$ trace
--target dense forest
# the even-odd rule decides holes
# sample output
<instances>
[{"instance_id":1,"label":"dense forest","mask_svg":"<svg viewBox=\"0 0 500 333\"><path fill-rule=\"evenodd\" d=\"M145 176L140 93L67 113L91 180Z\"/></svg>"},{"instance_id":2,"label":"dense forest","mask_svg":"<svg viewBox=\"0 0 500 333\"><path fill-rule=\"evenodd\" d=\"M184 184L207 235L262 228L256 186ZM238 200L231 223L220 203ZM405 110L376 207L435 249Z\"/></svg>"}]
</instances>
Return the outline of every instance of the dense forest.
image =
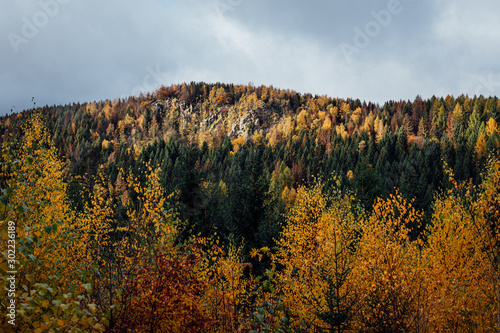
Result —
<instances>
[{"instance_id":1,"label":"dense forest","mask_svg":"<svg viewBox=\"0 0 500 333\"><path fill-rule=\"evenodd\" d=\"M500 129L500 100L495 97L449 97L386 102L383 106L354 100L309 95L265 86L193 83L160 88L149 94L129 98L35 109L0 118L1 169L0 220L2 224L2 271L6 286L9 230L15 225L17 258L16 329L23 332L363 332L491 332L500 330ZM3 329L13 328L4 315L0 324ZM2 313L8 313L7 305L1 304Z\"/></svg>"}]
</instances>

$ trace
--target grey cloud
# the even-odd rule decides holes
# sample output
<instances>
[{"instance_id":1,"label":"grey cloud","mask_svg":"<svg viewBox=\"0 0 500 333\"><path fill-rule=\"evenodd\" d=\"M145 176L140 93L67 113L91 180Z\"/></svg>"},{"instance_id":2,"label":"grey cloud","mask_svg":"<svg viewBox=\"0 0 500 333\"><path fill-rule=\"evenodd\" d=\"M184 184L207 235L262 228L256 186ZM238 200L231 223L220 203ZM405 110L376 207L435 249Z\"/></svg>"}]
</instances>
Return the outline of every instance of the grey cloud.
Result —
<instances>
[{"instance_id":1,"label":"grey cloud","mask_svg":"<svg viewBox=\"0 0 500 333\"><path fill-rule=\"evenodd\" d=\"M268 84L277 87L338 97L353 97L382 103L389 99L413 99L418 93L424 96L484 92L499 94L498 88L477 89L490 76L498 78L500 70L497 59L500 52L500 24L494 16L500 8L496 1L482 0L475 2L458 1L400 0L399 11L391 16L387 24L372 14L386 10L398 0L318 1L208 0L169 1L165 0L129 1L63 0L37 0L29 1L3 2L0 6L0 114L7 113L14 104L17 111L31 107L30 96L36 96L38 106L113 98L153 89L162 84L196 81ZM8 38L10 31L22 36L23 24L44 10L42 6L60 1L59 8L27 43L19 44L17 54ZM341 46L343 42L358 49L348 60ZM369 37L366 45L355 39L358 30Z\"/></svg>"}]
</instances>

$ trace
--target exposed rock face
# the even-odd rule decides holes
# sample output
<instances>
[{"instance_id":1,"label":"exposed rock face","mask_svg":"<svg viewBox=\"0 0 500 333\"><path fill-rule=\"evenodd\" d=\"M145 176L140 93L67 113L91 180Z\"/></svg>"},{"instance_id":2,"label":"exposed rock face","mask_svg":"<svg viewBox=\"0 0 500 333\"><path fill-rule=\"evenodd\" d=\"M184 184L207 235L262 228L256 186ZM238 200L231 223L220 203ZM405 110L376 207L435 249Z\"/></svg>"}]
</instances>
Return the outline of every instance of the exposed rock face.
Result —
<instances>
[{"instance_id":1,"label":"exposed rock face","mask_svg":"<svg viewBox=\"0 0 500 333\"><path fill-rule=\"evenodd\" d=\"M160 102L156 101L157 102L152 103L153 109L155 113L158 113L163 114L164 108L162 104Z\"/></svg>"},{"instance_id":2,"label":"exposed rock face","mask_svg":"<svg viewBox=\"0 0 500 333\"><path fill-rule=\"evenodd\" d=\"M212 108L208 108L208 114L202 116L201 111L191 104L187 104L174 98L172 99L161 99L152 101L150 105L152 114L163 119L158 122L167 121L171 124L193 124L197 124L198 128L194 131L210 131L220 123L228 130L227 135L232 139L240 137L248 138L253 135L254 131L259 130L263 127L269 125L272 117L273 111L267 108L244 108L232 106L220 106Z\"/></svg>"},{"instance_id":3,"label":"exposed rock face","mask_svg":"<svg viewBox=\"0 0 500 333\"><path fill-rule=\"evenodd\" d=\"M232 124L231 129L229 136L232 138L236 138L240 136L247 138L252 131L253 128L259 126L260 121L257 117L254 111L250 111L245 115L239 118Z\"/></svg>"},{"instance_id":4,"label":"exposed rock face","mask_svg":"<svg viewBox=\"0 0 500 333\"><path fill-rule=\"evenodd\" d=\"M216 122L218 118L216 115L210 115L201 121L199 126L201 127L199 128L203 128L207 129L211 127L210 126Z\"/></svg>"}]
</instances>

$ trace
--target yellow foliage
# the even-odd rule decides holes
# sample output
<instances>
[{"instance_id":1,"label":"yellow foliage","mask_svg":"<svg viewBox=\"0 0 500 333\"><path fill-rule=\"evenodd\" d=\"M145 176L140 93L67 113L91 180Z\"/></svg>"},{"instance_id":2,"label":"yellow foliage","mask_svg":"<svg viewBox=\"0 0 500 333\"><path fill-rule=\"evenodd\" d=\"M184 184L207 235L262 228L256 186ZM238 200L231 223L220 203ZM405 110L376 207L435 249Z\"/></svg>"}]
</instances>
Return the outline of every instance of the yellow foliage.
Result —
<instances>
[{"instance_id":1,"label":"yellow foliage","mask_svg":"<svg viewBox=\"0 0 500 333\"><path fill-rule=\"evenodd\" d=\"M480 158L483 156L486 149L486 147L487 141L485 136L484 133L481 133L478 138L476 142L475 151L478 157Z\"/></svg>"},{"instance_id":2,"label":"yellow foliage","mask_svg":"<svg viewBox=\"0 0 500 333\"><path fill-rule=\"evenodd\" d=\"M108 103L106 103L103 108L103 112L105 116L106 121L107 120L111 119L112 110L112 106Z\"/></svg>"},{"instance_id":3,"label":"yellow foliage","mask_svg":"<svg viewBox=\"0 0 500 333\"><path fill-rule=\"evenodd\" d=\"M378 142L383 138L384 132L384 125L382 120L377 116L374 121L374 129L376 133L376 142Z\"/></svg>"},{"instance_id":4,"label":"yellow foliage","mask_svg":"<svg viewBox=\"0 0 500 333\"><path fill-rule=\"evenodd\" d=\"M298 133L299 132L302 130L307 130L308 128L308 113L306 109L303 109L297 116L297 124L295 129Z\"/></svg>"},{"instance_id":5,"label":"yellow foliage","mask_svg":"<svg viewBox=\"0 0 500 333\"><path fill-rule=\"evenodd\" d=\"M91 139L92 143L97 143L100 138L100 137L99 133L95 132L92 130L90 130L91 134Z\"/></svg>"},{"instance_id":6,"label":"yellow foliage","mask_svg":"<svg viewBox=\"0 0 500 333\"><path fill-rule=\"evenodd\" d=\"M352 111L349 104L344 102L343 101L340 109L340 113L341 119L346 119L346 117L350 116L350 115Z\"/></svg>"},{"instance_id":7,"label":"yellow foliage","mask_svg":"<svg viewBox=\"0 0 500 333\"><path fill-rule=\"evenodd\" d=\"M356 258L351 246L357 237L358 222L354 216L351 208L352 198L338 195L331 207L327 203L327 197L322 193L322 184L309 189L302 187L298 189L294 203L287 218L287 223L277 244L280 250L273 259L275 263L283 266L282 270L278 272L279 290L283 293L284 303L294 319L291 323L292 328L298 330L310 330L315 327L323 327L330 330L329 324L321 319L324 314L332 310L332 305L327 295L334 293L341 303L341 307L349 319L353 315L345 309L356 302L356 297L349 275ZM341 327L348 326L345 322Z\"/></svg>"},{"instance_id":8,"label":"yellow foliage","mask_svg":"<svg viewBox=\"0 0 500 333\"><path fill-rule=\"evenodd\" d=\"M423 215L398 193L376 201L371 215L366 217L351 196L342 194L336 187L330 197L324 194L322 185L294 188L292 173L284 164L278 164L271 179L270 192L286 209L285 223L276 248L253 249L249 254L260 261L266 255L271 258L271 268L259 282L247 273L249 265L243 262L243 245L220 245L218 239L194 239L187 248L189 258L183 268L201 282L191 295L176 295L166 309L173 312L175 331L182 331L186 322L175 310L175 304L181 304L214 319L210 328L217 332L243 331L249 329L248 318L261 315L256 308L263 304L282 305L289 317L289 329L299 331L331 331L468 332L490 332L495 330L500 299L500 160L490 159L480 186L458 184L448 170L453 189L436 196L432 218L421 240L417 235ZM19 330L34 332L57 331L103 331L111 328L111 318L117 318L123 306L155 304L155 292L147 287L157 281L146 280L153 261L148 260L158 252L171 259L181 252L175 243L179 228L176 214L167 209L167 201L160 183L161 169L145 164L144 184L121 169L113 185L100 173L83 213L76 215L68 203L62 165L40 115L35 115L24 128L25 135L17 150L11 145L3 144L1 177L5 180L9 204L0 204L1 253L6 251L6 228L10 221L16 225L18 245L18 308ZM280 138L293 133L293 117L288 117L271 128L268 138L271 145L276 144ZM484 156L488 137L499 129L491 117L474 146L477 156ZM227 186L221 179L219 184L205 181L199 187L206 190L218 189L223 197L230 194ZM372 116L364 125L368 130L372 121L379 141L385 130L382 120ZM308 113L303 109L297 117L297 129L311 126ZM317 111L324 130L333 126L329 113ZM117 125L121 130L136 123L129 115ZM140 295L132 293L126 287L133 285L144 286ZM235 153L246 140L240 137L232 141ZM334 129L344 138L348 135L342 123ZM123 206L125 218L117 219L117 208ZM350 113L349 104L343 103L341 107L344 114ZM262 134L253 134L255 143L262 141ZM454 113L460 118L461 108L457 102ZM4 272L7 258L3 255L0 263ZM141 314L157 311L152 308L143 308ZM356 124L357 108L350 119ZM367 143L362 140L357 148L364 149ZM354 173L348 170L347 179L353 180ZM95 142L99 139L97 133L91 133ZM107 148L110 142L103 140L102 146ZM5 287L0 294L6 300ZM6 312L4 302L0 309Z\"/></svg>"},{"instance_id":9,"label":"yellow foliage","mask_svg":"<svg viewBox=\"0 0 500 333\"><path fill-rule=\"evenodd\" d=\"M282 192L281 197L282 202L284 203L286 207L290 207L294 204L297 194L296 190L292 187L290 190L287 185L285 187Z\"/></svg>"},{"instance_id":10,"label":"yellow foliage","mask_svg":"<svg viewBox=\"0 0 500 333\"><path fill-rule=\"evenodd\" d=\"M200 148L202 147L204 142L206 142L208 146L208 148L213 148L213 136L211 135L209 131L201 130L200 131L197 137L198 139L198 147Z\"/></svg>"},{"instance_id":11,"label":"yellow foliage","mask_svg":"<svg viewBox=\"0 0 500 333\"><path fill-rule=\"evenodd\" d=\"M294 122L291 116L285 116L287 117L282 117L277 125L277 132L280 133L283 138L288 138L292 133L294 129Z\"/></svg>"},{"instance_id":12,"label":"yellow foliage","mask_svg":"<svg viewBox=\"0 0 500 333\"><path fill-rule=\"evenodd\" d=\"M464 113L460 104L457 102L453 111L453 116L457 123L461 123L463 124L465 120L464 117Z\"/></svg>"},{"instance_id":13,"label":"yellow foliage","mask_svg":"<svg viewBox=\"0 0 500 333\"><path fill-rule=\"evenodd\" d=\"M231 141L233 146L233 152L236 153L241 145L243 145L245 142L246 141L244 137L241 136Z\"/></svg>"},{"instance_id":14,"label":"yellow foliage","mask_svg":"<svg viewBox=\"0 0 500 333\"><path fill-rule=\"evenodd\" d=\"M368 133L370 133L371 128L375 126L374 125L375 118L372 112L370 112L370 114L365 119L361 128L361 130L363 130Z\"/></svg>"},{"instance_id":15,"label":"yellow foliage","mask_svg":"<svg viewBox=\"0 0 500 333\"><path fill-rule=\"evenodd\" d=\"M361 114L362 112L360 107L358 107L352 114L350 121L356 126L359 125L360 122L362 118L361 119Z\"/></svg>"},{"instance_id":16,"label":"yellow foliage","mask_svg":"<svg viewBox=\"0 0 500 333\"><path fill-rule=\"evenodd\" d=\"M353 279L360 295L360 310L357 329L367 329L371 331L417 331L422 323L423 304L425 300L423 266L419 253L419 243L410 239L410 226L418 227L422 218L422 213L415 210L400 194L392 195L386 200L379 199L374 205L372 215L363 229L358 251L358 261L353 271Z\"/></svg>"},{"instance_id":17,"label":"yellow foliage","mask_svg":"<svg viewBox=\"0 0 500 333\"><path fill-rule=\"evenodd\" d=\"M114 186L108 186L108 182L103 175L99 175L89 202L86 206L84 213L79 216L76 224L81 234L81 242L77 248L80 257L84 259L82 266L92 273L93 288L92 299L98 304L99 314L103 315L107 313L116 316L121 312L116 306L119 302L121 292L134 281L135 274L150 256L157 253L170 254L174 251L174 240L177 233L177 219L175 214L167 211L164 205L166 199L159 181L160 169L146 164L147 171L145 175L146 183L141 185L137 179L129 175L124 185L127 191L132 191L137 195L136 203L124 200L127 218L119 224L115 216L116 206L113 194L110 190Z\"/></svg>"},{"instance_id":18,"label":"yellow foliage","mask_svg":"<svg viewBox=\"0 0 500 333\"><path fill-rule=\"evenodd\" d=\"M73 219L66 197L66 185L63 180L63 165L58 159L56 150L51 141L40 115L36 114L30 121L29 125L25 127L25 135L21 147L19 157L20 163L13 165L11 177L6 184L14 191L11 200L11 205L15 207L19 206L24 207L24 213L14 209L7 212L5 219L15 221L17 234L19 239L35 237L39 238L39 242L33 249L32 255L37 258L37 262L32 262L29 267L23 267L34 276L49 274L60 267L54 267L53 263L66 261L73 257L66 246L60 246L64 232L68 231ZM47 227L60 229L58 233L45 233ZM9 149L5 149L3 154L9 154ZM71 275L63 277L71 280ZM68 274L72 267L68 267Z\"/></svg>"},{"instance_id":19,"label":"yellow foliage","mask_svg":"<svg viewBox=\"0 0 500 333\"><path fill-rule=\"evenodd\" d=\"M263 142L264 136L258 132L256 130L252 136L252 141L258 146L262 144L263 144Z\"/></svg>"},{"instance_id":20,"label":"yellow foliage","mask_svg":"<svg viewBox=\"0 0 500 333\"><path fill-rule=\"evenodd\" d=\"M266 137L267 137L267 140L270 146L273 147L278 143L279 139L279 134L276 125L272 125L269 130Z\"/></svg>"},{"instance_id":21,"label":"yellow foliage","mask_svg":"<svg viewBox=\"0 0 500 333\"><path fill-rule=\"evenodd\" d=\"M222 105L227 103L230 99L229 93L226 92L223 87L218 88L218 90L215 85L211 90L209 94L209 101L214 104L217 105Z\"/></svg>"},{"instance_id":22,"label":"yellow foliage","mask_svg":"<svg viewBox=\"0 0 500 333\"><path fill-rule=\"evenodd\" d=\"M495 131L499 132L497 123L496 123L495 119L491 118L487 121L486 128L486 133L489 138L493 133Z\"/></svg>"},{"instance_id":23,"label":"yellow foliage","mask_svg":"<svg viewBox=\"0 0 500 333\"><path fill-rule=\"evenodd\" d=\"M319 111L317 115L317 116L320 121L324 121L327 114L325 111Z\"/></svg>"},{"instance_id":24,"label":"yellow foliage","mask_svg":"<svg viewBox=\"0 0 500 333\"><path fill-rule=\"evenodd\" d=\"M87 104L87 105L86 109L88 113L90 113L91 116L95 116L97 112L97 104L95 102L91 103Z\"/></svg>"},{"instance_id":25,"label":"yellow foliage","mask_svg":"<svg viewBox=\"0 0 500 333\"><path fill-rule=\"evenodd\" d=\"M481 323L478 331L487 331L487 326L491 327L491 321L488 325L488 300L486 292L491 294L492 281L488 279L488 273L484 254L474 227L473 218L459 198L451 190L444 195L440 196L436 202L433 224L429 229L428 245L425 250L424 257L427 264L426 271L426 276L429 282L429 297L428 304L429 326L432 331L443 331L447 328L453 327L455 331L469 327L472 322Z\"/></svg>"},{"instance_id":26,"label":"yellow foliage","mask_svg":"<svg viewBox=\"0 0 500 333\"><path fill-rule=\"evenodd\" d=\"M102 148L104 149L108 149L109 147L110 142L109 141L105 139L105 140L102 141Z\"/></svg>"},{"instance_id":27,"label":"yellow foliage","mask_svg":"<svg viewBox=\"0 0 500 333\"><path fill-rule=\"evenodd\" d=\"M332 108L331 105L330 105L328 109L331 115L336 118L337 117L339 116L340 112L338 107L336 106Z\"/></svg>"},{"instance_id":28,"label":"yellow foliage","mask_svg":"<svg viewBox=\"0 0 500 333\"><path fill-rule=\"evenodd\" d=\"M202 238L197 240L206 249L202 254L200 265L197 268L198 276L207 282L207 288L201 300L205 310L209 317L216 321L216 332L229 332L238 331L240 324L239 319L243 317L246 313L241 313L242 305L249 303L248 294L245 287L247 282L244 276L244 269L249 265L242 262L241 246L236 246L232 241L225 251L219 244L218 238L208 239Z\"/></svg>"},{"instance_id":29,"label":"yellow foliage","mask_svg":"<svg viewBox=\"0 0 500 333\"><path fill-rule=\"evenodd\" d=\"M64 322L66 329L81 332L83 323L97 324L97 319L93 315L84 313L81 304L88 300L80 281L81 265L82 259L75 250L80 245L78 232L74 226L75 217L71 210L66 197L66 185L63 179L63 164L57 159L57 152L51 141L40 114L35 113L24 127L25 134L19 150L12 149L11 145L3 144L3 159L6 163L2 171L2 176L7 177L6 187L10 193L7 204L2 209L0 225L2 231L1 253L5 250L7 244L4 240L3 231L14 223L16 231L16 267L10 267L10 271L17 271L16 280L17 291L16 296L16 330L21 331L53 331ZM69 324L68 319L78 312L78 318ZM2 271L7 263L2 255L1 263ZM5 289L1 288L0 297L6 299ZM2 273L2 282L8 277ZM7 313L4 307L2 302L2 312ZM1 325L7 317L2 316Z\"/></svg>"},{"instance_id":30,"label":"yellow foliage","mask_svg":"<svg viewBox=\"0 0 500 333\"><path fill-rule=\"evenodd\" d=\"M429 328L433 331L443 331L451 328L455 331L467 331L490 332L495 330L500 307L498 294L499 290L500 272L498 264L499 252L498 229L500 198L500 162L493 158L488 162L484 178L478 189L472 188L467 184L456 182L451 170L446 170L453 188L437 198L435 211L432 225L429 229L428 244L424 256L427 263L427 276L429 280Z\"/></svg>"},{"instance_id":31,"label":"yellow foliage","mask_svg":"<svg viewBox=\"0 0 500 333\"><path fill-rule=\"evenodd\" d=\"M341 125L337 125L335 128L337 135L339 135L344 139L346 139L348 136L348 134L345 128L344 124L340 124Z\"/></svg>"},{"instance_id":32,"label":"yellow foliage","mask_svg":"<svg viewBox=\"0 0 500 333\"><path fill-rule=\"evenodd\" d=\"M324 130L328 130L332 128L332 122L330 116L326 116L322 126L323 131Z\"/></svg>"},{"instance_id":33,"label":"yellow foliage","mask_svg":"<svg viewBox=\"0 0 500 333\"><path fill-rule=\"evenodd\" d=\"M244 112L247 111L253 110L257 110L261 109L265 107L265 103L261 100L260 100L255 92L252 92L254 93L244 95L241 99L240 101L239 110Z\"/></svg>"}]
</instances>

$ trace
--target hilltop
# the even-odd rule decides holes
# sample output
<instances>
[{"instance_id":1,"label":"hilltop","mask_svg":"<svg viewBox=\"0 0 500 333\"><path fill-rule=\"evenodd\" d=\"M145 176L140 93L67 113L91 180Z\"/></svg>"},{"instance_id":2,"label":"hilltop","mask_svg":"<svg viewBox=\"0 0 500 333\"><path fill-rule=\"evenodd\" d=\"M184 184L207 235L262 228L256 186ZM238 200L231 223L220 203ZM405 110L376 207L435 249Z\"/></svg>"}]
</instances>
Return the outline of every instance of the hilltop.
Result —
<instances>
[{"instance_id":1,"label":"hilltop","mask_svg":"<svg viewBox=\"0 0 500 333\"><path fill-rule=\"evenodd\" d=\"M163 87L152 93L128 98L41 108L41 112L51 133L60 158L67 162L66 171L74 204L81 209L85 202L78 193L92 189L93 179L99 169L108 176L111 183L117 184L126 172L139 169L144 161L162 166L162 184L168 193L177 193L182 217L192 222L195 229L207 232L216 226L232 230L248 241L259 243L254 231L274 214L262 208L300 186L322 179L329 188L331 175L341 178L342 188L353 190L362 206L369 210L376 197L386 197L399 191L408 199L415 199L415 207L429 213L434 193L449 185L443 169L444 164L453 169L457 179L478 183L480 171L489 154L500 147L498 128L500 101L497 97L433 97L425 101L417 95L414 101L389 101L382 105L356 100L317 96L263 86L223 84L191 83ZM19 125L32 111L1 118L0 133L1 138L21 137ZM233 194L228 216L221 216L212 204L214 192L222 186ZM230 227L230 216L239 216L246 222Z\"/></svg>"}]
</instances>

